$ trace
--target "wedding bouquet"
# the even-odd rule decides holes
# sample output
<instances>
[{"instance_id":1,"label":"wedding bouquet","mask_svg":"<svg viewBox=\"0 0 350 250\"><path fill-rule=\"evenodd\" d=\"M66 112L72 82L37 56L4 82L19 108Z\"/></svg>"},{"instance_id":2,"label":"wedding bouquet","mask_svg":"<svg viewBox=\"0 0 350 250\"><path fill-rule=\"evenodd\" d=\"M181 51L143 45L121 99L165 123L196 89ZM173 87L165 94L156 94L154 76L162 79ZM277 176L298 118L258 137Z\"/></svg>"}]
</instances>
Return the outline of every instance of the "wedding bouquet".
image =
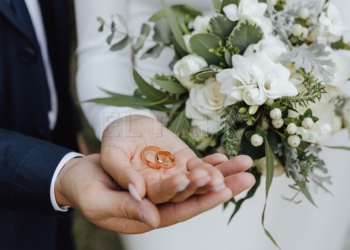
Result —
<instances>
[{"instance_id":1,"label":"wedding bouquet","mask_svg":"<svg viewBox=\"0 0 350 250\"><path fill-rule=\"evenodd\" d=\"M167 6L162 0L163 9L148 19L153 27L153 46L144 53L141 58L157 58L166 47L175 51L171 65L173 75L158 75L156 71L151 83L147 83L134 69L134 79L138 86L133 96L129 96L107 92L111 97L89 100L102 104L121 106L144 107L154 110L166 112L169 116L168 128L177 134L197 155L202 156L216 152L223 152L230 158L242 154L250 155L254 161L254 167L249 170L257 179L255 186L248 192L246 197L240 200L231 199L235 206L231 220L245 200L252 197L260 183L261 174L266 176L266 199L274 176L285 174L296 183L290 187L296 190L296 194L302 193L314 205L310 190L317 186L327 191L324 184L330 182L326 167L319 155L322 142L344 127L350 130L350 99L340 89L350 77L350 45L344 42L343 37L346 30L341 21L336 7L327 1L300 1L290 5L284 0L213 0L214 12L206 15L186 5ZM111 25L107 25L102 18L98 18L101 24L100 31L109 26L112 34L106 39L110 45L115 33L124 33L125 37L116 44L111 45L111 51L121 50L131 43L135 52L138 53L150 35L152 29L150 24L143 24L140 36L134 38L129 34L125 20L118 15L120 24L124 26L121 31L113 20ZM333 147L339 149L350 149L343 147ZM269 237L273 240L269 233L265 231Z\"/></svg>"}]
</instances>

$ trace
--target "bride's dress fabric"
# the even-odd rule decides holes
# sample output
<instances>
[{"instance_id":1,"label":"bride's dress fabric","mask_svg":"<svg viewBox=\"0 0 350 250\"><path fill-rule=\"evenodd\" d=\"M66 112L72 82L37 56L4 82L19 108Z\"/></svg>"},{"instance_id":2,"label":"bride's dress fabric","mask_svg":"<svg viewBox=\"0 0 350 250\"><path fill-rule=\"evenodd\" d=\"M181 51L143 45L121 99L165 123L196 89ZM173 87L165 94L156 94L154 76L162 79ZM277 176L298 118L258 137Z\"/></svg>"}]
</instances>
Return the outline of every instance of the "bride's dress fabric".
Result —
<instances>
[{"instance_id":1,"label":"bride's dress fabric","mask_svg":"<svg viewBox=\"0 0 350 250\"><path fill-rule=\"evenodd\" d=\"M132 77L132 66L138 70L144 78L151 77L156 73L170 73L167 66L171 59L171 51L165 51L159 59L140 60L138 55L132 60L131 48L116 53L110 52L105 40L110 31L98 34L97 30L99 25L96 20L97 16L102 16L109 24L110 16L118 14L124 16L127 21L130 34L138 35L142 25L152 14L161 9L160 0L75 0L76 7L78 38L78 61L79 69L77 79L78 98L82 101L106 95L99 88L126 94L132 94L135 87ZM326 161L333 183L329 188L334 197L320 190L317 194L312 194L318 209L311 204L301 195L296 199L302 201L299 205L289 203L281 197L291 197L296 193L286 185L293 183L284 176L274 178L269 197L266 215L266 226L283 250L344 250L350 226L350 152L324 149L321 156ZM222 205L216 208L187 221L168 228L160 229L148 233L137 235L123 235L122 239L126 250L260 250L267 250L276 249L264 233L261 223L261 215L265 199L264 191L265 179L263 178L260 186L254 198L246 201L234 219L228 224L228 220L233 210L231 204L224 212ZM84 103L83 109L90 123L94 128L98 137L109 122L121 116L132 113L154 116L152 112L145 110L136 110L129 108L108 107L90 103ZM166 0L167 4L188 4L204 12L213 12L211 0ZM331 1L339 7L346 26L350 27L350 2L342 0ZM350 145L347 132L342 131L331 138L326 144L331 145ZM120 40L124 36L118 35L114 41ZM153 44L146 43L144 51ZM350 88L346 91L350 94Z\"/></svg>"}]
</instances>

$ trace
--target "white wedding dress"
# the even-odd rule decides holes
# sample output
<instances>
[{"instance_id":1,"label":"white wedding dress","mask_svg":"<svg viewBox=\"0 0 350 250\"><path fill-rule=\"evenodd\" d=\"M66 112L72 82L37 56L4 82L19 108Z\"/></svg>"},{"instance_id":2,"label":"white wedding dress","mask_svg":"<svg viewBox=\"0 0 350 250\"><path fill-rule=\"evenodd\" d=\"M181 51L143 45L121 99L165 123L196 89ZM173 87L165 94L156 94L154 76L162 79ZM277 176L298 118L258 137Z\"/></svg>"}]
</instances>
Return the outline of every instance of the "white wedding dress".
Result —
<instances>
[{"instance_id":1,"label":"white wedding dress","mask_svg":"<svg viewBox=\"0 0 350 250\"><path fill-rule=\"evenodd\" d=\"M269 197L266 215L266 226L277 241L280 247L285 250L345 250L350 248L345 246L350 229L350 153L345 151L339 151L323 149L322 156L328 167L333 183L329 188L334 197L322 191L312 195L318 207L312 206L302 195L297 198L303 202L297 205L288 203L282 197L291 197L296 193L286 185L293 182L283 176L274 179ZM161 8L160 0L75 0L76 7L78 38L78 63L79 69L77 79L78 94L81 101L104 96L99 87L115 92L132 94L135 87L131 73L133 66L145 77L151 77L154 73L169 72L167 66L171 58L169 50L158 59L139 60L137 55L132 62L132 54L130 48L116 53L109 51L109 46L104 42L109 30L102 34L97 32L99 25L96 20L97 16L102 16L108 24L111 16L118 14L124 16L131 34L138 35L142 25L150 16ZM261 223L261 216L265 197L264 192L265 180L263 177L261 185L254 198L246 201L239 212L228 226L228 220L233 210L231 205L224 211L221 205L186 222L167 228L155 230L148 233L137 235L123 235L122 239L126 250L266 250L277 249L264 233ZM145 110L135 110L128 108L107 107L86 102L83 106L85 114L99 137L102 131L110 121L126 114L133 113L153 116L152 112ZM167 4L187 4L205 12L213 11L211 6L211 0L167 0ZM350 26L350 1L346 0L333 1L339 8L346 25ZM347 132L343 130L328 141L327 145L350 145ZM119 35L114 41L120 40L123 36ZM149 48L151 43L144 46Z\"/></svg>"}]
</instances>

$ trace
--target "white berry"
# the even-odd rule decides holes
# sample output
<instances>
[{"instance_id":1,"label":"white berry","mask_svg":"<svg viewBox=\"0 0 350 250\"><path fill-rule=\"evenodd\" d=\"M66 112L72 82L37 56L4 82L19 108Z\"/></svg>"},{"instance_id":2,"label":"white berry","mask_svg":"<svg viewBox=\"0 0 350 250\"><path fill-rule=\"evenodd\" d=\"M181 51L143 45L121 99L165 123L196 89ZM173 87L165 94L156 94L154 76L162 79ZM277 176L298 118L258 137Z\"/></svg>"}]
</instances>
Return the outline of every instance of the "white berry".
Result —
<instances>
[{"instance_id":1,"label":"white berry","mask_svg":"<svg viewBox=\"0 0 350 250\"><path fill-rule=\"evenodd\" d=\"M292 135L296 133L297 132L297 128L296 124L292 123L290 123L287 127L286 129L287 133Z\"/></svg>"},{"instance_id":2,"label":"white berry","mask_svg":"<svg viewBox=\"0 0 350 250\"><path fill-rule=\"evenodd\" d=\"M282 118L278 119L272 120L272 125L276 128L278 129L282 127L284 123L284 120Z\"/></svg>"},{"instance_id":3,"label":"white berry","mask_svg":"<svg viewBox=\"0 0 350 250\"><path fill-rule=\"evenodd\" d=\"M302 36L302 38L306 39L308 36L309 35L308 30L306 27L303 27Z\"/></svg>"},{"instance_id":4,"label":"white berry","mask_svg":"<svg viewBox=\"0 0 350 250\"><path fill-rule=\"evenodd\" d=\"M294 148L299 146L301 141L300 137L297 135L292 135L288 137L288 144L292 147Z\"/></svg>"},{"instance_id":5,"label":"white berry","mask_svg":"<svg viewBox=\"0 0 350 250\"><path fill-rule=\"evenodd\" d=\"M301 8L300 8L298 12L298 16L302 19L306 19L309 18L310 14L310 12L308 8L304 7L303 7Z\"/></svg>"},{"instance_id":6,"label":"white berry","mask_svg":"<svg viewBox=\"0 0 350 250\"><path fill-rule=\"evenodd\" d=\"M266 105L268 106L272 106L273 102L274 104L274 99L272 99L268 98L265 102Z\"/></svg>"},{"instance_id":7,"label":"white berry","mask_svg":"<svg viewBox=\"0 0 350 250\"><path fill-rule=\"evenodd\" d=\"M313 122L312 118L308 117L306 118L302 121L302 127L305 129L310 129L314 126L314 122Z\"/></svg>"},{"instance_id":8,"label":"white berry","mask_svg":"<svg viewBox=\"0 0 350 250\"><path fill-rule=\"evenodd\" d=\"M282 111L278 108L274 108L274 109L270 111L270 115L271 119L276 120L276 119L280 119L282 116Z\"/></svg>"},{"instance_id":9,"label":"white berry","mask_svg":"<svg viewBox=\"0 0 350 250\"><path fill-rule=\"evenodd\" d=\"M258 134L254 134L251 138L251 144L256 147L261 146L263 142L263 138L259 135Z\"/></svg>"},{"instance_id":10,"label":"white berry","mask_svg":"<svg viewBox=\"0 0 350 250\"><path fill-rule=\"evenodd\" d=\"M303 27L299 24L294 24L292 27L292 34L297 37L301 36L303 32Z\"/></svg>"}]
</instances>

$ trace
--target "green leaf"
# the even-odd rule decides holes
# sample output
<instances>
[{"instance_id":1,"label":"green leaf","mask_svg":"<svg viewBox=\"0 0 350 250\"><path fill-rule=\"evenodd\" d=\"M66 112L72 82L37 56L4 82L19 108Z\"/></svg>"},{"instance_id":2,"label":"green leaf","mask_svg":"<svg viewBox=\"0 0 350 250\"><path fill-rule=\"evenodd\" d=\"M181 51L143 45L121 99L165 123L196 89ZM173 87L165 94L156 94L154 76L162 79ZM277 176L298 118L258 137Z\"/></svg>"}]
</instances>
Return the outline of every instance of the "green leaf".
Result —
<instances>
[{"instance_id":1,"label":"green leaf","mask_svg":"<svg viewBox=\"0 0 350 250\"><path fill-rule=\"evenodd\" d=\"M163 45L159 45L159 44L152 47L145 52L141 57L141 59L154 58L158 58L161 53L165 47Z\"/></svg>"},{"instance_id":2,"label":"green leaf","mask_svg":"<svg viewBox=\"0 0 350 250\"><path fill-rule=\"evenodd\" d=\"M238 7L240 0L224 0L222 1L221 10L222 15L223 13L223 8L228 5L231 4L236 4Z\"/></svg>"},{"instance_id":3,"label":"green leaf","mask_svg":"<svg viewBox=\"0 0 350 250\"><path fill-rule=\"evenodd\" d=\"M170 81L160 80L156 79L152 79L152 81L161 87L166 91L172 94L181 94L187 92L187 89L180 84L181 83Z\"/></svg>"},{"instance_id":4,"label":"green leaf","mask_svg":"<svg viewBox=\"0 0 350 250\"><path fill-rule=\"evenodd\" d=\"M249 45L258 43L263 37L263 33L261 29L261 28L254 24L250 24L247 20L245 23L239 23L234 29L232 33L229 38L231 43L233 47L237 47L241 53L239 54L243 54Z\"/></svg>"},{"instance_id":5,"label":"green leaf","mask_svg":"<svg viewBox=\"0 0 350 250\"><path fill-rule=\"evenodd\" d=\"M144 99L131 96L123 95L114 93L113 97L99 98L88 100L85 102L92 102L105 105L112 106L126 106L138 108L141 107L149 107L156 104L154 102Z\"/></svg>"},{"instance_id":6,"label":"green leaf","mask_svg":"<svg viewBox=\"0 0 350 250\"><path fill-rule=\"evenodd\" d=\"M172 44L173 44L177 60L178 59L180 59L185 56L188 55L188 52L182 49L174 37L170 37L171 39Z\"/></svg>"},{"instance_id":7,"label":"green leaf","mask_svg":"<svg viewBox=\"0 0 350 250\"><path fill-rule=\"evenodd\" d=\"M185 43L183 39L183 35L181 30L177 22L176 17L174 13L170 7L166 4L164 0L161 0L166 19L167 19L171 30L175 39L178 43L181 48L185 51L187 51L187 49Z\"/></svg>"},{"instance_id":8,"label":"green leaf","mask_svg":"<svg viewBox=\"0 0 350 250\"><path fill-rule=\"evenodd\" d=\"M118 51L124 49L131 41L130 37L127 34L122 40L115 44L111 46L110 50L113 51Z\"/></svg>"},{"instance_id":9,"label":"green leaf","mask_svg":"<svg viewBox=\"0 0 350 250\"><path fill-rule=\"evenodd\" d=\"M261 178L259 177L261 176L255 176L256 181L253 187L250 189L245 197L235 202L235 208L231 216L230 215L229 223L232 220L241 207L244 202L248 199L252 198L255 195L256 191L260 185Z\"/></svg>"},{"instance_id":10,"label":"green leaf","mask_svg":"<svg viewBox=\"0 0 350 250\"><path fill-rule=\"evenodd\" d=\"M219 0L212 0L213 6L215 9L217 13L219 13L221 9L221 1Z\"/></svg>"},{"instance_id":11,"label":"green leaf","mask_svg":"<svg viewBox=\"0 0 350 250\"><path fill-rule=\"evenodd\" d=\"M350 147L340 146L332 146L320 145L327 148L334 149L343 150L350 151Z\"/></svg>"},{"instance_id":12,"label":"green leaf","mask_svg":"<svg viewBox=\"0 0 350 250\"><path fill-rule=\"evenodd\" d=\"M202 15L203 14L199 11L187 5L174 5L170 7L176 16L181 15L188 15L192 18L194 18L197 16ZM151 22L156 22L160 19L165 17L164 10L161 10L153 15L148 21Z\"/></svg>"},{"instance_id":13,"label":"green leaf","mask_svg":"<svg viewBox=\"0 0 350 250\"><path fill-rule=\"evenodd\" d=\"M300 190L305 196L313 205L317 207L317 206L314 202L310 193L307 187L305 182L301 181L296 181L297 185L299 186Z\"/></svg>"},{"instance_id":14,"label":"green leaf","mask_svg":"<svg viewBox=\"0 0 350 250\"><path fill-rule=\"evenodd\" d=\"M119 14L117 15L120 22L125 28L127 31L128 29L127 22L126 21L122 15Z\"/></svg>"},{"instance_id":15,"label":"green leaf","mask_svg":"<svg viewBox=\"0 0 350 250\"><path fill-rule=\"evenodd\" d=\"M218 46L219 42L221 42L220 38L213 34L195 34L197 35L193 35L190 39L190 46L193 52L194 53L202 57L206 60L208 64L213 64L218 65L221 64L219 63L224 61L222 57L220 57L214 53L210 52L211 49L216 49Z\"/></svg>"},{"instance_id":16,"label":"green leaf","mask_svg":"<svg viewBox=\"0 0 350 250\"><path fill-rule=\"evenodd\" d=\"M266 197L268 197L268 195L272 182L274 174L274 155L272 150L269 144L269 142L267 138L265 138L264 143L265 141L265 146L266 164Z\"/></svg>"},{"instance_id":17,"label":"green leaf","mask_svg":"<svg viewBox=\"0 0 350 250\"><path fill-rule=\"evenodd\" d=\"M177 116L172 122L169 126L168 129L173 132L175 133L179 133L180 132L184 129L189 127L190 125L190 119L189 119L185 116L185 112L184 110L179 114Z\"/></svg>"},{"instance_id":18,"label":"green leaf","mask_svg":"<svg viewBox=\"0 0 350 250\"><path fill-rule=\"evenodd\" d=\"M111 44L113 38L115 34L115 32L112 32L107 38L106 40L108 44Z\"/></svg>"},{"instance_id":19,"label":"green leaf","mask_svg":"<svg viewBox=\"0 0 350 250\"><path fill-rule=\"evenodd\" d=\"M200 81L201 82L205 82L208 78L213 77L215 77L217 73L218 73L220 72L214 71L208 70L210 71L206 71L200 72L196 74L195 75L196 80Z\"/></svg>"},{"instance_id":20,"label":"green leaf","mask_svg":"<svg viewBox=\"0 0 350 250\"><path fill-rule=\"evenodd\" d=\"M226 16L222 15L219 14L210 19L209 31L220 38L222 41L226 41L228 36L231 34L233 30L237 23L235 22L230 21Z\"/></svg>"},{"instance_id":21,"label":"green leaf","mask_svg":"<svg viewBox=\"0 0 350 250\"><path fill-rule=\"evenodd\" d=\"M133 76L135 81L138 86L139 90L143 93L148 100L155 102L157 102L167 98L168 96L167 94L155 88L146 82L139 74L134 68L133 70Z\"/></svg>"},{"instance_id":22,"label":"green leaf","mask_svg":"<svg viewBox=\"0 0 350 250\"><path fill-rule=\"evenodd\" d=\"M144 43L148 36L151 30L151 28L149 24L143 23L141 30L141 33L137 40L134 48L136 53L143 47Z\"/></svg>"},{"instance_id":23,"label":"green leaf","mask_svg":"<svg viewBox=\"0 0 350 250\"><path fill-rule=\"evenodd\" d=\"M161 19L157 21L154 27L154 33L153 40L156 42L161 43L167 45L171 43L171 38L170 38L172 34L169 24L167 20L163 18L161 18Z\"/></svg>"},{"instance_id":24,"label":"green leaf","mask_svg":"<svg viewBox=\"0 0 350 250\"><path fill-rule=\"evenodd\" d=\"M104 28L105 23L104 19L103 19L100 17L97 18L97 19L100 24L100 26L98 30L100 32L102 32Z\"/></svg>"}]
</instances>

